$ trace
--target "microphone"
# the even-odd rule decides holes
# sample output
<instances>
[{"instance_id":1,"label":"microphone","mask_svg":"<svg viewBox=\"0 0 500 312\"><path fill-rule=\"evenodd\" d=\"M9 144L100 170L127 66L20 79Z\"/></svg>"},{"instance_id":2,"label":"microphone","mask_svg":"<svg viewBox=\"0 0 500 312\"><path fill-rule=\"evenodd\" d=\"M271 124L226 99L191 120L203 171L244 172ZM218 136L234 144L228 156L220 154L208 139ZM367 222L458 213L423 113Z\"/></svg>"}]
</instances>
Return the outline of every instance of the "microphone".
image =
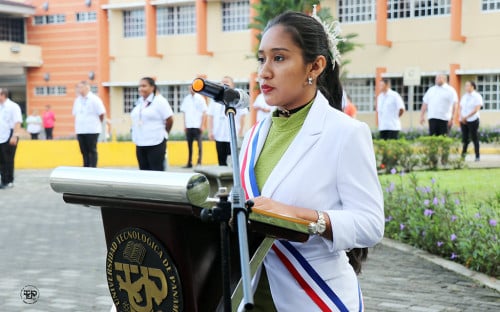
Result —
<instances>
[{"instance_id":1,"label":"microphone","mask_svg":"<svg viewBox=\"0 0 500 312\"><path fill-rule=\"evenodd\" d=\"M192 83L192 87L193 91L212 98L217 102L237 109L241 109L249 107L250 98L248 94L244 90L233 88L235 89L230 88L226 85L208 81L201 78L195 78Z\"/></svg>"}]
</instances>

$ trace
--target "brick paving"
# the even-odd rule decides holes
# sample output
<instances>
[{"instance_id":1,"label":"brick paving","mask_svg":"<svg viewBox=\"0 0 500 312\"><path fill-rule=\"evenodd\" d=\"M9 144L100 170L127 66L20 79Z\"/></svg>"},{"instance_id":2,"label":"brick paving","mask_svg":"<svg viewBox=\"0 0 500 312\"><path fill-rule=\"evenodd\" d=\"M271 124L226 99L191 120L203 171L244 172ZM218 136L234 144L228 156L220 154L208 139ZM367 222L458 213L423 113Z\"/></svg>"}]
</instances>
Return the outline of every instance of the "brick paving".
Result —
<instances>
[{"instance_id":1,"label":"brick paving","mask_svg":"<svg viewBox=\"0 0 500 312\"><path fill-rule=\"evenodd\" d=\"M49 186L50 170L16 170L15 188L0 191L0 236L2 240L0 246L0 311L56 312L61 311L109 311L112 303L106 283L105 264L106 249L101 217L99 209L63 203L62 194L55 193ZM421 312L448 311L500 311L500 293L465 277L407 252L395 249L385 245L379 245L371 250L360 279L361 286L364 293L366 311L417 311ZM38 301L33 304L23 303L20 290L27 285L37 286L39 293ZM481 166L487 166L488 162L500 164L500 156L483 155Z\"/></svg>"}]
</instances>

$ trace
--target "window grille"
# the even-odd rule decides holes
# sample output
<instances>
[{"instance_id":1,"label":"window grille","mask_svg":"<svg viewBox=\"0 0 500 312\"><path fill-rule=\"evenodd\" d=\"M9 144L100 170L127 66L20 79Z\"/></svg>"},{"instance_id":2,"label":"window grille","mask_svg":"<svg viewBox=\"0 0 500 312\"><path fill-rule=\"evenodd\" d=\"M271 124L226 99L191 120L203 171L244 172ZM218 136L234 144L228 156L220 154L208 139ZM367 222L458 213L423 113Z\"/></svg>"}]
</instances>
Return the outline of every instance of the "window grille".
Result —
<instances>
[{"instance_id":1,"label":"window grille","mask_svg":"<svg viewBox=\"0 0 500 312\"><path fill-rule=\"evenodd\" d=\"M488 110L500 110L500 74L492 74L490 75L478 75L476 84L477 88L477 92L481 94L483 98L483 109Z\"/></svg>"},{"instance_id":2,"label":"window grille","mask_svg":"<svg viewBox=\"0 0 500 312\"><path fill-rule=\"evenodd\" d=\"M372 0L338 0L338 6L337 4L339 22L344 23L351 23L373 21L375 20L375 14L376 2Z\"/></svg>"},{"instance_id":3,"label":"window grille","mask_svg":"<svg viewBox=\"0 0 500 312\"><path fill-rule=\"evenodd\" d=\"M157 34L161 35L195 34L196 30L196 19L195 4L188 5L163 7L157 7Z\"/></svg>"},{"instance_id":4,"label":"window grille","mask_svg":"<svg viewBox=\"0 0 500 312\"><path fill-rule=\"evenodd\" d=\"M125 38L138 37L145 37L145 14L143 9L139 9L136 10L123 11L123 29Z\"/></svg>"},{"instance_id":5,"label":"window grille","mask_svg":"<svg viewBox=\"0 0 500 312\"><path fill-rule=\"evenodd\" d=\"M34 16L33 23L35 25L58 24L62 24L65 23L66 19L65 20L65 15L61 14L56 14L54 15L48 15Z\"/></svg>"},{"instance_id":6,"label":"window grille","mask_svg":"<svg viewBox=\"0 0 500 312\"><path fill-rule=\"evenodd\" d=\"M226 0L222 2L222 30L225 32L247 30L249 25L249 16L250 6L249 1L233 0Z\"/></svg>"},{"instance_id":7,"label":"window grille","mask_svg":"<svg viewBox=\"0 0 500 312\"><path fill-rule=\"evenodd\" d=\"M93 22L97 20L97 13L92 11L88 12L77 12L76 15L76 21L79 22Z\"/></svg>"}]
</instances>

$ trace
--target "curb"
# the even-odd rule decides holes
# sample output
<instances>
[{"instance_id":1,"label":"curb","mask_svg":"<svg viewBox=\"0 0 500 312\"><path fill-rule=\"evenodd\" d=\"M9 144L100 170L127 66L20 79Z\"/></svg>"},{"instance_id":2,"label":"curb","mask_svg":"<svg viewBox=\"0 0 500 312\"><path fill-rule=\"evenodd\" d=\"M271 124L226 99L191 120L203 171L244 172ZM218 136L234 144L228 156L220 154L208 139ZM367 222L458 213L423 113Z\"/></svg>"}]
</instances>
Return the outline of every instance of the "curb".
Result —
<instances>
[{"instance_id":1,"label":"curb","mask_svg":"<svg viewBox=\"0 0 500 312\"><path fill-rule=\"evenodd\" d=\"M414 255L461 275L469 278L475 281L500 293L500 281L493 277L488 276L488 275L471 270L462 265L455 262L450 261L417 248L406 244L404 244L388 238L384 238L380 243L385 246L409 253Z\"/></svg>"}]
</instances>

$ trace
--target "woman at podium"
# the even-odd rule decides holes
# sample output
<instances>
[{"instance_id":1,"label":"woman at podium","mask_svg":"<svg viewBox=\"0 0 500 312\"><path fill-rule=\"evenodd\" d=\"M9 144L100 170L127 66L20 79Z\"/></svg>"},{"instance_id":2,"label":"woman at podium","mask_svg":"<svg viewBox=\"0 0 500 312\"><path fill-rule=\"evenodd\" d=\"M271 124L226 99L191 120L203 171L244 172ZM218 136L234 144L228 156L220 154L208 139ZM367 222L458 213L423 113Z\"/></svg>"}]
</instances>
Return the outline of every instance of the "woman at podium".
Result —
<instances>
[{"instance_id":1,"label":"woman at podium","mask_svg":"<svg viewBox=\"0 0 500 312\"><path fill-rule=\"evenodd\" d=\"M370 129L367 125L351 118L341 112L342 88L339 78L339 55L336 45L339 40L335 25L325 25L316 17L294 12L286 12L272 19L264 30L258 53L258 78L266 103L277 108L272 115L253 126L245 136L240 156L242 183L247 199L254 199L254 208L309 221L310 238L304 244L282 240L276 241L264 260L254 298L256 311L363 311L363 300L356 274L360 268L359 259L349 262L348 251L373 246L383 237L384 228L383 197L377 174Z\"/></svg>"}]
</instances>

